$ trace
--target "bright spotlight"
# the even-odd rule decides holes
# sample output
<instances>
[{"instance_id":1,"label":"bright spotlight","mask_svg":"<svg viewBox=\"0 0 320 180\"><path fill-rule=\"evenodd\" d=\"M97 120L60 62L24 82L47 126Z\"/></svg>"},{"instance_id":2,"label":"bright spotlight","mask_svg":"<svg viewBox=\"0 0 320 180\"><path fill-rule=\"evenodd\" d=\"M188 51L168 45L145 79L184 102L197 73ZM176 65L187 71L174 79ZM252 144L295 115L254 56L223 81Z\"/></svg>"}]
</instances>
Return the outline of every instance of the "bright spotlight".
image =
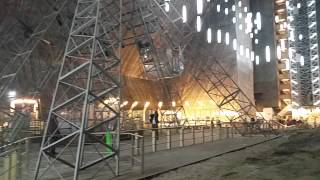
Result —
<instances>
[{"instance_id":1,"label":"bright spotlight","mask_svg":"<svg viewBox=\"0 0 320 180\"><path fill-rule=\"evenodd\" d=\"M9 91L8 93L8 97L11 98L15 98L16 96L16 91Z\"/></svg>"}]
</instances>

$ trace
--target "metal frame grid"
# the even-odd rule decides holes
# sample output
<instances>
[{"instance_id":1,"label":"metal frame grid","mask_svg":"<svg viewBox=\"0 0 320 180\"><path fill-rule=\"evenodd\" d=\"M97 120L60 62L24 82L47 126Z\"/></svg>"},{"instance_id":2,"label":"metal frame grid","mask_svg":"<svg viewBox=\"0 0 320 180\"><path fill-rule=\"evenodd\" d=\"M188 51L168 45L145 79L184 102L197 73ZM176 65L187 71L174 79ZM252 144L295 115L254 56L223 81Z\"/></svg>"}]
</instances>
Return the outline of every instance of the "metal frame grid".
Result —
<instances>
[{"instance_id":1,"label":"metal frame grid","mask_svg":"<svg viewBox=\"0 0 320 180\"><path fill-rule=\"evenodd\" d=\"M293 12L294 17L294 21L290 23L294 24L295 47L296 52L295 55L295 60L297 63L297 67L299 70L300 92L300 104L303 105L310 105L312 104L311 95L310 97L312 86L310 60L309 38L309 34L308 30L309 29L304 26L303 27L304 22L308 21L307 10L305 1L301 1L302 5L301 9L296 8ZM302 65L300 61L300 60L303 56L304 60L304 64ZM299 39L299 35L303 35L303 39Z\"/></svg>"},{"instance_id":2,"label":"metal frame grid","mask_svg":"<svg viewBox=\"0 0 320 180\"><path fill-rule=\"evenodd\" d=\"M56 2L56 11L53 12L43 17L40 21L38 25L34 28L33 32L30 36L30 37L25 43L22 48L23 50L15 55L15 57L8 62L2 69L0 73L0 100L4 96L8 89L15 79L17 75L23 68L23 67L28 61L32 53L39 43L56 18L59 14L64 8L67 2L67 0L61 0Z\"/></svg>"},{"instance_id":3,"label":"metal frame grid","mask_svg":"<svg viewBox=\"0 0 320 180\"><path fill-rule=\"evenodd\" d=\"M299 107L301 104L300 93L301 95L300 88L301 86L299 78L299 67L300 65L298 61L297 63L296 57L296 53L295 40L291 38L294 38L295 37L289 37L288 41L289 47L289 51L290 69L291 89L292 107ZM288 27L289 35L292 34L294 34L294 24L292 23L290 18L288 18ZM288 17L292 17L294 16L294 12L292 7L292 3L293 2L289 1L289 6L287 6L288 16Z\"/></svg>"},{"instance_id":4,"label":"metal frame grid","mask_svg":"<svg viewBox=\"0 0 320 180\"><path fill-rule=\"evenodd\" d=\"M200 86L221 111L228 111L236 113L237 115L226 116L234 128L235 127L242 135L246 135L247 132L240 132L242 128L238 127L240 121L240 125L243 126L243 123L250 121L250 119L256 117L256 108L255 106L241 89L225 70L218 60L213 58L209 60L211 64L200 67L200 73L193 76L194 78ZM268 122L263 119L269 126L268 129L273 132L272 126ZM255 129L265 133L256 127Z\"/></svg>"},{"instance_id":5,"label":"metal frame grid","mask_svg":"<svg viewBox=\"0 0 320 180\"><path fill-rule=\"evenodd\" d=\"M319 59L318 38L317 31L316 2L315 0L308 0L306 1L307 5L308 24L309 34L310 48L311 68L312 89L313 101L313 105L318 106L320 105L320 80Z\"/></svg>"},{"instance_id":6,"label":"metal frame grid","mask_svg":"<svg viewBox=\"0 0 320 180\"><path fill-rule=\"evenodd\" d=\"M39 179L49 176L54 172L62 179L66 178L65 169L57 169L65 166L56 167L56 164L60 163L65 165L73 170L73 179L78 179L81 171L98 164L109 167L115 175L119 175L119 151L120 91L120 69L122 29L121 30L122 18L122 0L78 0L76 9L65 52L48 119L48 125L45 131L41 147L37 164L35 179ZM107 131L111 133L113 138L112 145L106 143L99 133ZM112 168L111 162L116 167Z\"/></svg>"},{"instance_id":7,"label":"metal frame grid","mask_svg":"<svg viewBox=\"0 0 320 180\"><path fill-rule=\"evenodd\" d=\"M189 43L192 38L193 32L192 28L190 27L188 23L183 23L181 13L177 9L178 5L171 2L164 3L163 1L155 0L140 0L140 10L142 19L145 29L145 37L150 44L149 54L147 58L141 57L142 61L147 78L151 79L158 78L164 78L173 77L179 75L184 69L183 65L185 60L184 59L184 49ZM159 44L167 44L169 52L164 52L160 50ZM165 7L168 4L170 11L166 13Z\"/></svg>"}]
</instances>

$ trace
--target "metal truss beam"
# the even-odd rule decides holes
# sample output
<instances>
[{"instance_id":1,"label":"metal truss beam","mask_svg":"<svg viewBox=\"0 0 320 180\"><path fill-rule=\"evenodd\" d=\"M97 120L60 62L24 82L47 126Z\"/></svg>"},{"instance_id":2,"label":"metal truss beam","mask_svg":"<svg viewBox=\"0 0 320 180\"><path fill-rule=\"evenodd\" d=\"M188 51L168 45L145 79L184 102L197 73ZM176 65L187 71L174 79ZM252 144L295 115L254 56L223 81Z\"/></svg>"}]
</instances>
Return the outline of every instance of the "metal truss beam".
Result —
<instances>
[{"instance_id":1,"label":"metal truss beam","mask_svg":"<svg viewBox=\"0 0 320 180\"><path fill-rule=\"evenodd\" d=\"M65 52L48 119L48 125L45 130L36 169L35 179L40 179L44 177L51 177L53 172L62 179L69 178L68 173L64 174L56 164L62 164L68 166L73 173L72 178L75 180L82 176L81 172L86 169L95 166L99 164L103 167L107 167L118 176L119 172L119 138L120 104L120 65L122 42L122 0L78 0L76 9ZM106 143L97 132L107 132L111 132L113 141L111 145Z\"/></svg>"},{"instance_id":2,"label":"metal truss beam","mask_svg":"<svg viewBox=\"0 0 320 180\"><path fill-rule=\"evenodd\" d=\"M247 122L252 118L256 118L256 109L254 105L246 95L240 88L236 83L224 69L220 63L215 59L210 59L211 66L205 65L200 67L200 72L193 76L196 81L205 92L221 111L226 111L233 112L235 115L226 116L231 123L243 136L247 133L243 131L237 126L237 121L242 123ZM269 125L270 132L272 130L271 124Z\"/></svg>"},{"instance_id":3,"label":"metal truss beam","mask_svg":"<svg viewBox=\"0 0 320 180\"><path fill-rule=\"evenodd\" d=\"M48 15L44 16L35 28L30 36L31 37L27 40L22 48L23 50L15 55L15 57L8 62L2 69L0 73L0 99L3 98L9 87L15 79L18 73L22 70L24 66L28 61L32 53L44 36L45 34L52 24L56 19L56 18L65 7L67 0L59 0L61 1L57 1L56 7L56 11L53 12Z\"/></svg>"}]
</instances>

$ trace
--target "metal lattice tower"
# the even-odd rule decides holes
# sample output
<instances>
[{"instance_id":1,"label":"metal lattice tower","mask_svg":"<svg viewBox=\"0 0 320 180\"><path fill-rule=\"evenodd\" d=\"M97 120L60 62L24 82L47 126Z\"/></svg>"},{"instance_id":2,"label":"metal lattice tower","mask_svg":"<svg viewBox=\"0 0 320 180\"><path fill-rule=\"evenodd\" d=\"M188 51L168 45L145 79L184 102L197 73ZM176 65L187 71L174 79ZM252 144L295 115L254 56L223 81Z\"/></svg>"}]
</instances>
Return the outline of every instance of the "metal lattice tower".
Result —
<instances>
[{"instance_id":1,"label":"metal lattice tower","mask_svg":"<svg viewBox=\"0 0 320 180\"><path fill-rule=\"evenodd\" d=\"M95 165L100 164L108 167L117 175L119 172L119 147L120 95L120 66L122 30L122 0L78 0L76 9L65 52L48 119L48 125L45 131L38 159L35 179L40 179L44 176L50 176L50 173L55 172L62 179L66 178L64 173L64 169L57 169L56 164L62 164L73 169L73 179L78 179L80 172ZM104 134L106 131L111 132L113 139L112 145L106 143L99 132Z\"/></svg>"},{"instance_id":2,"label":"metal lattice tower","mask_svg":"<svg viewBox=\"0 0 320 180\"><path fill-rule=\"evenodd\" d=\"M305 105L314 105L316 106L320 104L320 81L320 77L318 51L318 43L316 15L316 2L313 0L307 0L299 1L289 0L287 6L288 15L289 45L290 70L291 76L292 97L293 99L292 103L293 107L297 107ZM308 22L308 26L305 26L305 22ZM299 2L301 7L297 7Z\"/></svg>"},{"instance_id":3,"label":"metal lattice tower","mask_svg":"<svg viewBox=\"0 0 320 180\"><path fill-rule=\"evenodd\" d=\"M292 4L293 3L289 1L289 6L287 7L288 15L288 26L289 36L288 40L289 48L290 71L291 85L291 91L292 105L293 107L297 107L301 105L300 94L301 94L300 89L301 85L299 75L299 68L300 64L296 59L296 48L294 30L294 24L291 22L293 21L292 19L294 16L294 12L292 8L291 9Z\"/></svg>"},{"instance_id":4,"label":"metal lattice tower","mask_svg":"<svg viewBox=\"0 0 320 180\"><path fill-rule=\"evenodd\" d=\"M297 65L299 70L298 75L299 73L300 89L300 104L303 105L311 105L312 103L311 96L312 82L311 77L310 60L309 37L308 27L307 29L304 25L303 27L304 22L308 21L307 11L306 4L305 2L301 1L303 7L294 9L294 21L292 22L294 25L295 31L294 35L295 43L295 51L296 49L295 57L295 61L299 64ZM302 39L300 38L303 37Z\"/></svg>"},{"instance_id":5,"label":"metal lattice tower","mask_svg":"<svg viewBox=\"0 0 320 180\"><path fill-rule=\"evenodd\" d=\"M307 6L308 24L309 34L310 48L311 68L312 89L313 101L313 105L318 106L320 105L320 84L319 55L318 40L317 29L316 4L315 0L307 0Z\"/></svg>"}]
</instances>

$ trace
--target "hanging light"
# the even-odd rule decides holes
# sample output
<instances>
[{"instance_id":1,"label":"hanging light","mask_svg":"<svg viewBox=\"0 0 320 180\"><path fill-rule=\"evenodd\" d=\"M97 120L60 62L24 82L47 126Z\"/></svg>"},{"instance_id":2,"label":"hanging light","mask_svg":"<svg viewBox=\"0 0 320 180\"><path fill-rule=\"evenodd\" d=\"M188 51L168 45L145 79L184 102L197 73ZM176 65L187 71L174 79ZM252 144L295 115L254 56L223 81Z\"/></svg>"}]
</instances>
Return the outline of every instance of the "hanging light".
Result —
<instances>
[{"instance_id":1,"label":"hanging light","mask_svg":"<svg viewBox=\"0 0 320 180\"><path fill-rule=\"evenodd\" d=\"M217 42L220 43L221 43L222 39L221 31L222 30L218 29L217 34Z\"/></svg>"},{"instance_id":2,"label":"hanging light","mask_svg":"<svg viewBox=\"0 0 320 180\"><path fill-rule=\"evenodd\" d=\"M260 61L260 57L258 56L256 56L256 62L255 60L257 66L258 64L259 66Z\"/></svg>"},{"instance_id":3,"label":"hanging light","mask_svg":"<svg viewBox=\"0 0 320 180\"><path fill-rule=\"evenodd\" d=\"M261 14L260 12L257 12L256 17L257 29L260 30L262 29L262 25Z\"/></svg>"},{"instance_id":4,"label":"hanging light","mask_svg":"<svg viewBox=\"0 0 320 180\"><path fill-rule=\"evenodd\" d=\"M301 7L301 3L297 3L297 8L300 9Z\"/></svg>"},{"instance_id":5,"label":"hanging light","mask_svg":"<svg viewBox=\"0 0 320 180\"><path fill-rule=\"evenodd\" d=\"M15 98L17 94L16 91L9 91L8 93L8 97L11 98Z\"/></svg>"},{"instance_id":6,"label":"hanging light","mask_svg":"<svg viewBox=\"0 0 320 180\"><path fill-rule=\"evenodd\" d=\"M302 55L300 58L300 65L303 66L304 66L304 61L305 63L304 58Z\"/></svg>"},{"instance_id":7,"label":"hanging light","mask_svg":"<svg viewBox=\"0 0 320 180\"><path fill-rule=\"evenodd\" d=\"M265 49L266 57L266 62L270 62L271 61L271 57L270 46L266 46L266 51Z\"/></svg>"},{"instance_id":8,"label":"hanging light","mask_svg":"<svg viewBox=\"0 0 320 180\"><path fill-rule=\"evenodd\" d=\"M220 4L217 4L217 12L220 12L221 11L221 7Z\"/></svg>"},{"instance_id":9,"label":"hanging light","mask_svg":"<svg viewBox=\"0 0 320 180\"><path fill-rule=\"evenodd\" d=\"M229 32L226 32L225 37L225 41L226 45L229 45L230 43L230 37Z\"/></svg>"},{"instance_id":10,"label":"hanging light","mask_svg":"<svg viewBox=\"0 0 320 180\"><path fill-rule=\"evenodd\" d=\"M183 5L182 8L182 17L183 23L186 23L187 21L187 9L186 5Z\"/></svg>"},{"instance_id":11,"label":"hanging light","mask_svg":"<svg viewBox=\"0 0 320 180\"><path fill-rule=\"evenodd\" d=\"M237 48L237 39L233 39L233 48L236 52Z\"/></svg>"},{"instance_id":12,"label":"hanging light","mask_svg":"<svg viewBox=\"0 0 320 180\"><path fill-rule=\"evenodd\" d=\"M252 63L255 59L255 55L254 51L251 51L251 56L250 56Z\"/></svg>"},{"instance_id":13,"label":"hanging light","mask_svg":"<svg viewBox=\"0 0 320 180\"><path fill-rule=\"evenodd\" d=\"M227 8L225 8L225 15L228 15L229 13L229 9Z\"/></svg>"},{"instance_id":14,"label":"hanging light","mask_svg":"<svg viewBox=\"0 0 320 180\"><path fill-rule=\"evenodd\" d=\"M211 28L208 28L207 33L207 42L210 43L212 42L212 32Z\"/></svg>"},{"instance_id":15,"label":"hanging light","mask_svg":"<svg viewBox=\"0 0 320 180\"><path fill-rule=\"evenodd\" d=\"M197 16L197 22L196 20L197 28L197 32L200 32L201 30L201 17L199 16Z\"/></svg>"},{"instance_id":16,"label":"hanging light","mask_svg":"<svg viewBox=\"0 0 320 180\"><path fill-rule=\"evenodd\" d=\"M176 107L176 102L174 101L172 101L172 107Z\"/></svg>"},{"instance_id":17,"label":"hanging light","mask_svg":"<svg viewBox=\"0 0 320 180\"><path fill-rule=\"evenodd\" d=\"M236 22L236 17L233 17L232 20L233 24L237 23Z\"/></svg>"},{"instance_id":18,"label":"hanging light","mask_svg":"<svg viewBox=\"0 0 320 180\"><path fill-rule=\"evenodd\" d=\"M203 0L197 0L197 11L198 15L201 15L203 12Z\"/></svg>"},{"instance_id":19,"label":"hanging light","mask_svg":"<svg viewBox=\"0 0 320 180\"><path fill-rule=\"evenodd\" d=\"M168 12L170 11L170 5L169 4L170 0L165 0L165 11Z\"/></svg>"},{"instance_id":20,"label":"hanging light","mask_svg":"<svg viewBox=\"0 0 320 180\"><path fill-rule=\"evenodd\" d=\"M159 106L160 110L163 105L163 102L160 101L158 104L158 108Z\"/></svg>"}]
</instances>

